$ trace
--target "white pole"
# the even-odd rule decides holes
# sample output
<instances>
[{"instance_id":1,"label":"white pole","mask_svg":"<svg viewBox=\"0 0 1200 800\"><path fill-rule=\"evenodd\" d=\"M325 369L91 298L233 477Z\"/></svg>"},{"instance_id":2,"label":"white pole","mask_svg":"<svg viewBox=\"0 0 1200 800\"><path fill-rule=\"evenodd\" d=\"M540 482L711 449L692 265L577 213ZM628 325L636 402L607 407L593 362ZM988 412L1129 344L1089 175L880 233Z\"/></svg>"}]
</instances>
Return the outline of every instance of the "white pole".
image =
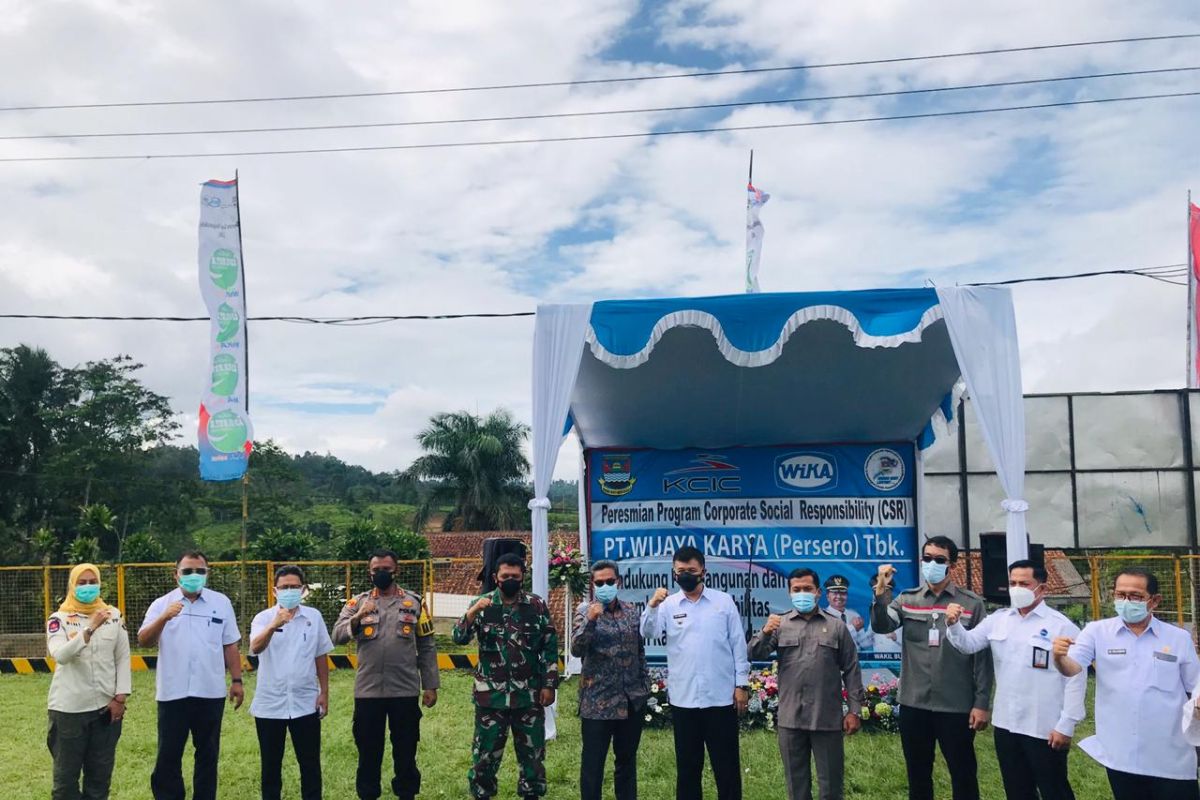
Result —
<instances>
[{"instance_id":1,"label":"white pole","mask_svg":"<svg viewBox=\"0 0 1200 800\"><path fill-rule=\"evenodd\" d=\"M1193 262L1191 234L1191 193L1189 189L1187 196L1187 221L1186 228L1188 280L1187 325L1188 336L1187 343L1186 387L1190 389L1198 388L1197 360L1196 297L1197 293L1196 266Z\"/></svg>"}]
</instances>

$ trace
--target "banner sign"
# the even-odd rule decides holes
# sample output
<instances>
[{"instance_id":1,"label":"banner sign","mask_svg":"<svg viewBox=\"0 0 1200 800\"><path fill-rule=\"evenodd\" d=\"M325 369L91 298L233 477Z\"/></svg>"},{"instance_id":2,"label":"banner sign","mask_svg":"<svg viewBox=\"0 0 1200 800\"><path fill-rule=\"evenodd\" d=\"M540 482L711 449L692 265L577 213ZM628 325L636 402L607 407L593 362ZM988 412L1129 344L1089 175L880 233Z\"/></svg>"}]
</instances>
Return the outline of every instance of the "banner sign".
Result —
<instances>
[{"instance_id":1,"label":"banner sign","mask_svg":"<svg viewBox=\"0 0 1200 800\"><path fill-rule=\"evenodd\" d=\"M201 479L213 481L238 480L245 474L252 445L252 432L247 410L246 378L247 374L245 307L238 202L236 181L211 180L202 185L199 233L199 284L210 318L210 363L205 375L205 388L199 411L198 443Z\"/></svg>"},{"instance_id":2,"label":"banner sign","mask_svg":"<svg viewBox=\"0 0 1200 800\"><path fill-rule=\"evenodd\" d=\"M798 566L816 570L823 584L833 574L846 578L849 586L845 615L864 661L899 660L900 647L892 636L877 635L870 629L869 610L872 592L868 582L882 563L897 567L896 587L918 585L914 453L911 443L896 444L736 448L718 451L588 450L589 560L609 559L618 562L622 581L621 598L642 608L657 586L679 591L670 578L673 552L688 544L705 553L709 586L730 593L746 618L748 589L749 623L757 632L770 614L791 611L786 575ZM648 654L661 656L666 641L647 641ZM823 593L820 605L827 607L830 598Z\"/></svg>"}]
</instances>

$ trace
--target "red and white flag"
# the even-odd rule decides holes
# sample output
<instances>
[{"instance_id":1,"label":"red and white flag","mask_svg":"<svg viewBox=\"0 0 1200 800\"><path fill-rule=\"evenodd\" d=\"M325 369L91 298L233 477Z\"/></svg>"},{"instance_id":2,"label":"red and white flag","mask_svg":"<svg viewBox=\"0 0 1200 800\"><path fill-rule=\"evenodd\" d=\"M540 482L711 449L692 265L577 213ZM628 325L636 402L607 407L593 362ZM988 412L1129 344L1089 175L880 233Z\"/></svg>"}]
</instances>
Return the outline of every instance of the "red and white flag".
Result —
<instances>
[{"instance_id":1,"label":"red and white flag","mask_svg":"<svg viewBox=\"0 0 1200 800\"><path fill-rule=\"evenodd\" d=\"M759 213L762 207L769 199L769 195L755 188L752 184L748 184L746 232L746 278L745 291L750 294L759 292L758 274L764 231L763 226L759 218Z\"/></svg>"}]
</instances>

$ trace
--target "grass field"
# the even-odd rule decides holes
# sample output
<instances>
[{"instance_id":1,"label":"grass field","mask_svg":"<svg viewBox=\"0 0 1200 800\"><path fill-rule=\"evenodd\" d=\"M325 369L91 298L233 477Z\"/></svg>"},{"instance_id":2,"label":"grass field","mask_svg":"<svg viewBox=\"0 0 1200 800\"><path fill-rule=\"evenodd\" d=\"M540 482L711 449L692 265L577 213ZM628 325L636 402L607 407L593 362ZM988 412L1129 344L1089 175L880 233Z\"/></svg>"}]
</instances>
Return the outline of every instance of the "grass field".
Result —
<instances>
[{"instance_id":1,"label":"grass field","mask_svg":"<svg viewBox=\"0 0 1200 800\"><path fill-rule=\"evenodd\" d=\"M51 759L45 747L47 675L0 677L0 706L4 711L0 745L0 799L41 798L50 794ZM468 798L465 775L469 765L472 724L469 673L444 671L439 704L424 717L418 762L423 774L423 798ZM134 672L134 688L119 749L112 796L116 800L143 800L150 796L148 782L155 755L154 673ZM898 736L861 734L851 738L847 745L846 796L868 800L896 800L907 795ZM331 676L331 712L323 731L323 760L326 798L353 798L356 752L351 735L353 674L337 670ZM248 702L239 712L227 711L224 721L219 797L243 800L258 796L258 748ZM575 716L575 687L569 681L560 693L559 739L548 744L547 765L550 798L571 798L578 794L579 721ZM784 796L781 762L773 735L765 731L742 734L741 745L746 800L779 800ZM674 757L670 731L646 731L639 757L640 796L649 800L669 800L674 797ZM1075 794L1081 798L1107 797L1109 792L1103 770L1077 748L1072 748L1070 765ZM1003 799L990 731L976 738L983 800ZM500 798L515 798L515 766L510 744L502 769ZM285 797L298 798L297 770L289 750L285 765ZM949 798L948 777L940 760L936 773L938 798ZM247 696L253 695L253 673L247 675ZM1080 738L1092 731L1088 721L1078 731ZM710 780L706 781L706 797L716 797ZM390 778L389 759L385 759L385 789ZM185 776L190 777L190 761L185 760Z\"/></svg>"}]
</instances>

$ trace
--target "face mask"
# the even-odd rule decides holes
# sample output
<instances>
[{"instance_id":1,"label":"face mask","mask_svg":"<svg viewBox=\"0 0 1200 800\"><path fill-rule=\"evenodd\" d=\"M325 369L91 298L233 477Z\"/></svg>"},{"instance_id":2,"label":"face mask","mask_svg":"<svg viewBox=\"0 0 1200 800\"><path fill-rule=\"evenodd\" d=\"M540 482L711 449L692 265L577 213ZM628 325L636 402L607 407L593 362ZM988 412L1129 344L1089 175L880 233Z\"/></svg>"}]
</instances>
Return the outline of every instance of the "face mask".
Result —
<instances>
[{"instance_id":1,"label":"face mask","mask_svg":"<svg viewBox=\"0 0 1200 800\"><path fill-rule=\"evenodd\" d=\"M510 598L515 597L521 589L522 579L510 578L499 582L500 589L503 595Z\"/></svg>"},{"instance_id":2,"label":"face mask","mask_svg":"<svg viewBox=\"0 0 1200 800\"><path fill-rule=\"evenodd\" d=\"M928 584L935 585L941 582L945 579L948 569L947 564L939 564L936 562L923 562L921 570L922 576Z\"/></svg>"},{"instance_id":3,"label":"face mask","mask_svg":"<svg viewBox=\"0 0 1200 800\"><path fill-rule=\"evenodd\" d=\"M77 585L74 590L74 596L80 603L89 604L95 601L99 596L100 592L100 588L98 584L85 585Z\"/></svg>"},{"instance_id":4,"label":"face mask","mask_svg":"<svg viewBox=\"0 0 1200 800\"><path fill-rule=\"evenodd\" d=\"M1117 600L1113 603L1118 616L1126 622L1135 624L1140 622L1146 618L1148 614L1148 601Z\"/></svg>"},{"instance_id":5,"label":"face mask","mask_svg":"<svg viewBox=\"0 0 1200 800\"><path fill-rule=\"evenodd\" d=\"M681 573L675 575L675 581L685 592L689 592L695 590L702 580L702 577L685 572Z\"/></svg>"},{"instance_id":6,"label":"face mask","mask_svg":"<svg viewBox=\"0 0 1200 800\"><path fill-rule=\"evenodd\" d=\"M799 612L804 614L813 612L817 604L817 596L809 592L798 592L790 595L791 602L794 608Z\"/></svg>"},{"instance_id":7,"label":"face mask","mask_svg":"<svg viewBox=\"0 0 1200 800\"><path fill-rule=\"evenodd\" d=\"M374 586L380 590L387 590L394 583L394 575L390 572L381 570L372 574L372 582Z\"/></svg>"},{"instance_id":8,"label":"face mask","mask_svg":"<svg viewBox=\"0 0 1200 800\"><path fill-rule=\"evenodd\" d=\"M602 585L595 588L595 595L598 601L604 604L611 603L617 597L618 589L616 585Z\"/></svg>"},{"instance_id":9,"label":"face mask","mask_svg":"<svg viewBox=\"0 0 1200 800\"><path fill-rule=\"evenodd\" d=\"M285 609L291 609L296 607L300 604L302 597L302 588L284 588L276 591L276 595L279 605Z\"/></svg>"},{"instance_id":10,"label":"face mask","mask_svg":"<svg viewBox=\"0 0 1200 800\"><path fill-rule=\"evenodd\" d=\"M1009 586L1010 606L1015 609L1023 609L1033 605L1035 603L1036 597L1034 590L1020 586Z\"/></svg>"},{"instance_id":11,"label":"face mask","mask_svg":"<svg viewBox=\"0 0 1200 800\"><path fill-rule=\"evenodd\" d=\"M186 593L193 594L199 593L206 586L206 575L190 574L179 577L179 583L181 587Z\"/></svg>"}]
</instances>

